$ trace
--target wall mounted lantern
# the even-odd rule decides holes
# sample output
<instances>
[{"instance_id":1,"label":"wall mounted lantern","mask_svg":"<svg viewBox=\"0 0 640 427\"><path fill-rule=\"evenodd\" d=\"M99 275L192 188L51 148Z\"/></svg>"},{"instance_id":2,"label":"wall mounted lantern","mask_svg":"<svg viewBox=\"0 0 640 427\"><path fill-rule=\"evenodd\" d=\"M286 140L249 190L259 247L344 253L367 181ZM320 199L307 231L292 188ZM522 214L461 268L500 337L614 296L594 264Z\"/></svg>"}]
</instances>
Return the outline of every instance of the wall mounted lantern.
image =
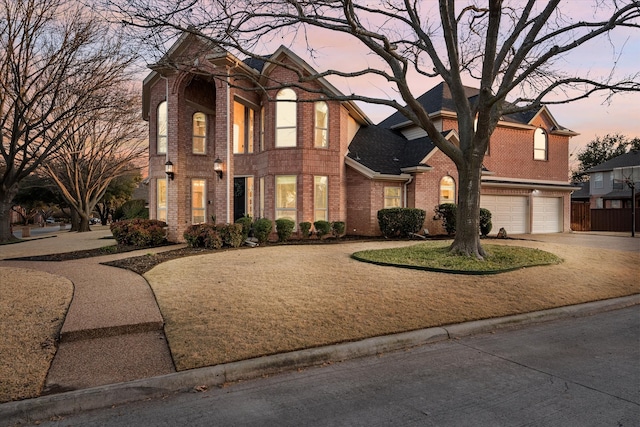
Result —
<instances>
[{"instance_id":1,"label":"wall mounted lantern","mask_svg":"<svg viewBox=\"0 0 640 427\"><path fill-rule=\"evenodd\" d=\"M216 172L220 180L223 176L223 162L220 158L216 158L216 159L213 164L214 171Z\"/></svg>"},{"instance_id":2,"label":"wall mounted lantern","mask_svg":"<svg viewBox=\"0 0 640 427\"><path fill-rule=\"evenodd\" d=\"M171 181L172 180L174 179L173 164L169 159L165 164L165 172Z\"/></svg>"}]
</instances>

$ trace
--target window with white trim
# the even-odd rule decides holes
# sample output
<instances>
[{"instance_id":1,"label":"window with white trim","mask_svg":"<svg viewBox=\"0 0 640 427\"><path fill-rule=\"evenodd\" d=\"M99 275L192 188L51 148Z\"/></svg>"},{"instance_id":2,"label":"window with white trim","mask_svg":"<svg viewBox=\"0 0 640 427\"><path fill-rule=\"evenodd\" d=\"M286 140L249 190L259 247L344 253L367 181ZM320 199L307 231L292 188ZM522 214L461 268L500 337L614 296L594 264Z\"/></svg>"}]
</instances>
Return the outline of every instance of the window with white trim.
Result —
<instances>
[{"instance_id":1,"label":"window with white trim","mask_svg":"<svg viewBox=\"0 0 640 427\"><path fill-rule=\"evenodd\" d=\"M534 132L534 160L547 160L548 143L546 131L541 128L537 128Z\"/></svg>"},{"instance_id":2,"label":"window with white trim","mask_svg":"<svg viewBox=\"0 0 640 427\"><path fill-rule=\"evenodd\" d=\"M288 218L297 223L297 177L294 175L289 175L285 176L275 176L275 198L275 219Z\"/></svg>"},{"instance_id":3,"label":"window with white trim","mask_svg":"<svg viewBox=\"0 0 640 427\"><path fill-rule=\"evenodd\" d=\"M594 174L594 188L597 189L602 189L603 187L603 174L602 172L598 172Z\"/></svg>"},{"instance_id":4,"label":"window with white trim","mask_svg":"<svg viewBox=\"0 0 640 427\"><path fill-rule=\"evenodd\" d=\"M193 114L192 120L193 124L192 137L192 152L195 154L205 154L206 150L206 130L207 124L206 115L201 112L197 112Z\"/></svg>"},{"instance_id":5,"label":"window with white trim","mask_svg":"<svg viewBox=\"0 0 640 427\"><path fill-rule=\"evenodd\" d=\"M162 101L157 108L157 125L156 144L157 154L165 154L167 151L167 144L168 122L167 101Z\"/></svg>"},{"instance_id":6,"label":"window with white trim","mask_svg":"<svg viewBox=\"0 0 640 427\"><path fill-rule=\"evenodd\" d=\"M252 153L254 149L254 110L239 102L234 101L234 113L233 136L233 144L234 154Z\"/></svg>"},{"instance_id":7,"label":"window with white trim","mask_svg":"<svg viewBox=\"0 0 640 427\"><path fill-rule=\"evenodd\" d=\"M440 191L439 202L440 204L449 203L455 203L455 196L456 192L454 179L450 176L444 176L440 181Z\"/></svg>"},{"instance_id":8,"label":"window with white trim","mask_svg":"<svg viewBox=\"0 0 640 427\"><path fill-rule=\"evenodd\" d=\"M277 148L288 147L295 147L297 136L297 97L295 92L289 88L284 88L277 93L276 100L276 135L275 145Z\"/></svg>"},{"instance_id":9,"label":"window with white trim","mask_svg":"<svg viewBox=\"0 0 640 427\"><path fill-rule=\"evenodd\" d=\"M192 220L192 224L200 224L206 222L206 181L203 179L191 179L191 200Z\"/></svg>"},{"instance_id":10,"label":"window with white trim","mask_svg":"<svg viewBox=\"0 0 640 427\"><path fill-rule=\"evenodd\" d=\"M384 187L384 208L396 208L402 206L401 201L401 187L393 186L395 187Z\"/></svg>"},{"instance_id":11,"label":"window with white trim","mask_svg":"<svg viewBox=\"0 0 640 427\"><path fill-rule=\"evenodd\" d=\"M259 181L259 218L264 218L265 216L265 178L260 176Z\"/></svg>"},{"instance_id":12,"label":"window with white trim","mask_svg":"<svg viewBox=\"0 0 640 427\"><path fill-rule=\"evenodd\" d=\"M328 221L328 176L314 176L314 222L322 220L324 221Z\"/></svg>"},{"instance_id":13,"label":"window with white trim","mask_svg":"<svg viewBox=\"0 0 640 427\"><path fill-rule=\"evenodd\" d=\"M314 103L315 111L315 124L314 143L314 147L319 148L328 148L328 106L326 102L322 101L319 101Z\"/></svg>"},{"instance_id":14,"label":"window with white trim","mask_svg":"<svg viewBox=\"0 0 640 427\"><path fill-rule=\"evenodd\" d=\"M167 178L161 178L156 180L156 219L166 222L167 220Z\"/></svg>"}]
</instances>

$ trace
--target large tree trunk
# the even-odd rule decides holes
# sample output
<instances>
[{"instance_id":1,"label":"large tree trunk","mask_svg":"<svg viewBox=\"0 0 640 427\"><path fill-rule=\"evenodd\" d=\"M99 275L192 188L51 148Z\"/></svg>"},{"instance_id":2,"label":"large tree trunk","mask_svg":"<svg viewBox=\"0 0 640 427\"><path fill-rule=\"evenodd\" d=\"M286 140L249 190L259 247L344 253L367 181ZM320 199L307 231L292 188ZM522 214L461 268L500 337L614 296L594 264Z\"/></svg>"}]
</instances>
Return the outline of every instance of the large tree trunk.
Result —
<instances>
[{"instance_id":1,"label":"large tree trunk","mask_svg":"<svg viewBox=\"0 0 640 427\"><path fill-rule=\"evenodd\" d=\"M78 212L79 222L77 231L80 232L87 232L91 231L89 221L89 215L84 212Z\"/></svg>"},{"instance_id":2,"label":"large tree trunk","mask_svg":"<svg viewBox=\"0 0 640 427\"><path fill-rule=\"evenodd\" d=\"M70 232L74 232L79 231L80 225L80 216L76 209L72 206L70 206L70 217L71 225Z\"/></svg>"},{"instance_id":3,"label":"large tree trunk","mask_svg":"<svg viewBox=\"0 0 640 427\"><path fill-rule=\"evenodd\" d=\"M450 247L450 251L455 254L469 256L483 260L486 254L480 243L479 223L481 167L482 160L478 161L476 155L475 159L466 162L465 167L458 167L459 180L458 201L456 224L456 233L454 241Z\"/></svg>"},{"instance_id":4,"label":"large tree trunk","mask_svg":"<svg viewBox=\"0 0 640 427\"><path fill-rule=\"evenodd\" d=\"M11 224L11 210L13 205L12 201L18 190L16 185L9 188L6 192L0 191L0 243L18 240L12 233Z\"/></svg>"}]
</instances>

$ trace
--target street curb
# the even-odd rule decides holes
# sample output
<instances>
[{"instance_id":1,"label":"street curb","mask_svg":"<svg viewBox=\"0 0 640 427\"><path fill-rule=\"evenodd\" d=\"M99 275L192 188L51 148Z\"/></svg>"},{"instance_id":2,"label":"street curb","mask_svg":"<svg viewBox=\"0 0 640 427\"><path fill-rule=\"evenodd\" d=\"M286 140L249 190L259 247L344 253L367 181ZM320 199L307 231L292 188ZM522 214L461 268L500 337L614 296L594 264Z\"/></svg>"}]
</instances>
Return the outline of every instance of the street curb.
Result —
<instances>
[{"instance_id":1,"label":"street curb","mask_svg":"<svg viewBox=\"0 0 640 427\"><path fill-rule=\"evenodd\" d=\"M587 316L640 304L640 293L631 296L551 309L530 313L431 328L315 348L296 351L174 373L155 377L79 390L0 404L0 418L7 426L95 409L103 408L195 389L199 387L210 388L237 381L251 379L297 369L374 355L501 329L538 323L546 321Z\"/></svg>"}]
</instances>

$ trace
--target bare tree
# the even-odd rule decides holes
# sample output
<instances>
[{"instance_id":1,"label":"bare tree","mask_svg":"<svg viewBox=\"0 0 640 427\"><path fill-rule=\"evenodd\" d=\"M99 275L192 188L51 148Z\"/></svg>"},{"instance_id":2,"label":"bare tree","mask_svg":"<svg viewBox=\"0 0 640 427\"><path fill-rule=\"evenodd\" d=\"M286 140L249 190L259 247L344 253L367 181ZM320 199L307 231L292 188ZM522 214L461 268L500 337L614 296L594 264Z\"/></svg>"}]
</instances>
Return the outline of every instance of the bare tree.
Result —
<instances>
[{"instance_id":1,"label":"bare tree","mask_svg":"<svg viewBox=\"0 0 640 427\"><path fill-rule=\"evenodd\" d=\"M78 222L72 230L80 232L90 231L89 219L97 203L103 196L109 185L114 179L131 173L139 168L140 158L147 152L146 128L140 117L140 100L136 93L130 90L118 90L111 88L105 96L107 108L94 111L89 121L85 116L80 120L72 118L71 123L63 125L67 131L62 133L62 143L58 149L42 167L57 186L66 201L78 215Z\"/></svg>"},{"instance_id":2,"label":"bare tree","mask_svg":"<svg viewBox=\"0 0 640 427\"><path fill-rule=\"evenodd\" d=\"M258 55L275 40L306 40L309 54L315 56L321 49L319 43L314 44L312 30L323 31L326 37L339 33L354 40L375 65L354 70L346 63L343 68L308 74L299 69L299 87L308 91L308 82L322 78L369 78L390 85L400 99L370 96L368 92L339 96L326 91L317 95L340 100L352 100L391 106L427 132L438 148L451 158L457 167L459 182L456 237L451 247L451 252L481 258L485 255L478 237L481 169L489 140L502 115L540 109L542 105L572 102L600 91L610 93L640 90L639 75L615 77L615 70L601 78L563 70L560 64L568 53L594 39L609 36L615 29L640 27L640 1L594 1L589 19L575 18L561 6L560 1L443 0L437 3L403 0L362 1L358 0L162 0L151 2L144 0L121 2L110 0L110 6L130 27L146 30L147 38L157 45L181 32L191 32L234 53L274 62L270 57ZM445 140L419 101L410 83L410 75L442 78L450 88L458 120L459 146ZM463 80L476 82L480 95L470 100L465 94ZM263 89L276 87L283 83L270 80ZM588 10L589 5L581 2L580 10ZM176 68L187 66L174 62ZM188 69L194 72L192 60Z\"/></svg>"},{"instance_id":3,"label":"bare tree","mask_svg":"<svg viewBox=\"0 0 640 427\"><path fill-rule=\"evenodd\" d=\"M123 80L125 73L135 57L119 37L113 35L108 25L90 10L71 1L59 0L0 0L0 242L13 239L10 228L10 209L20 181L36 170L46 159L57 151L66 137L79 128L78 123L90 116L93 111L105 108L105 101L102 97L106 88L113 87Z\"/></svg>"}]
</instances>

